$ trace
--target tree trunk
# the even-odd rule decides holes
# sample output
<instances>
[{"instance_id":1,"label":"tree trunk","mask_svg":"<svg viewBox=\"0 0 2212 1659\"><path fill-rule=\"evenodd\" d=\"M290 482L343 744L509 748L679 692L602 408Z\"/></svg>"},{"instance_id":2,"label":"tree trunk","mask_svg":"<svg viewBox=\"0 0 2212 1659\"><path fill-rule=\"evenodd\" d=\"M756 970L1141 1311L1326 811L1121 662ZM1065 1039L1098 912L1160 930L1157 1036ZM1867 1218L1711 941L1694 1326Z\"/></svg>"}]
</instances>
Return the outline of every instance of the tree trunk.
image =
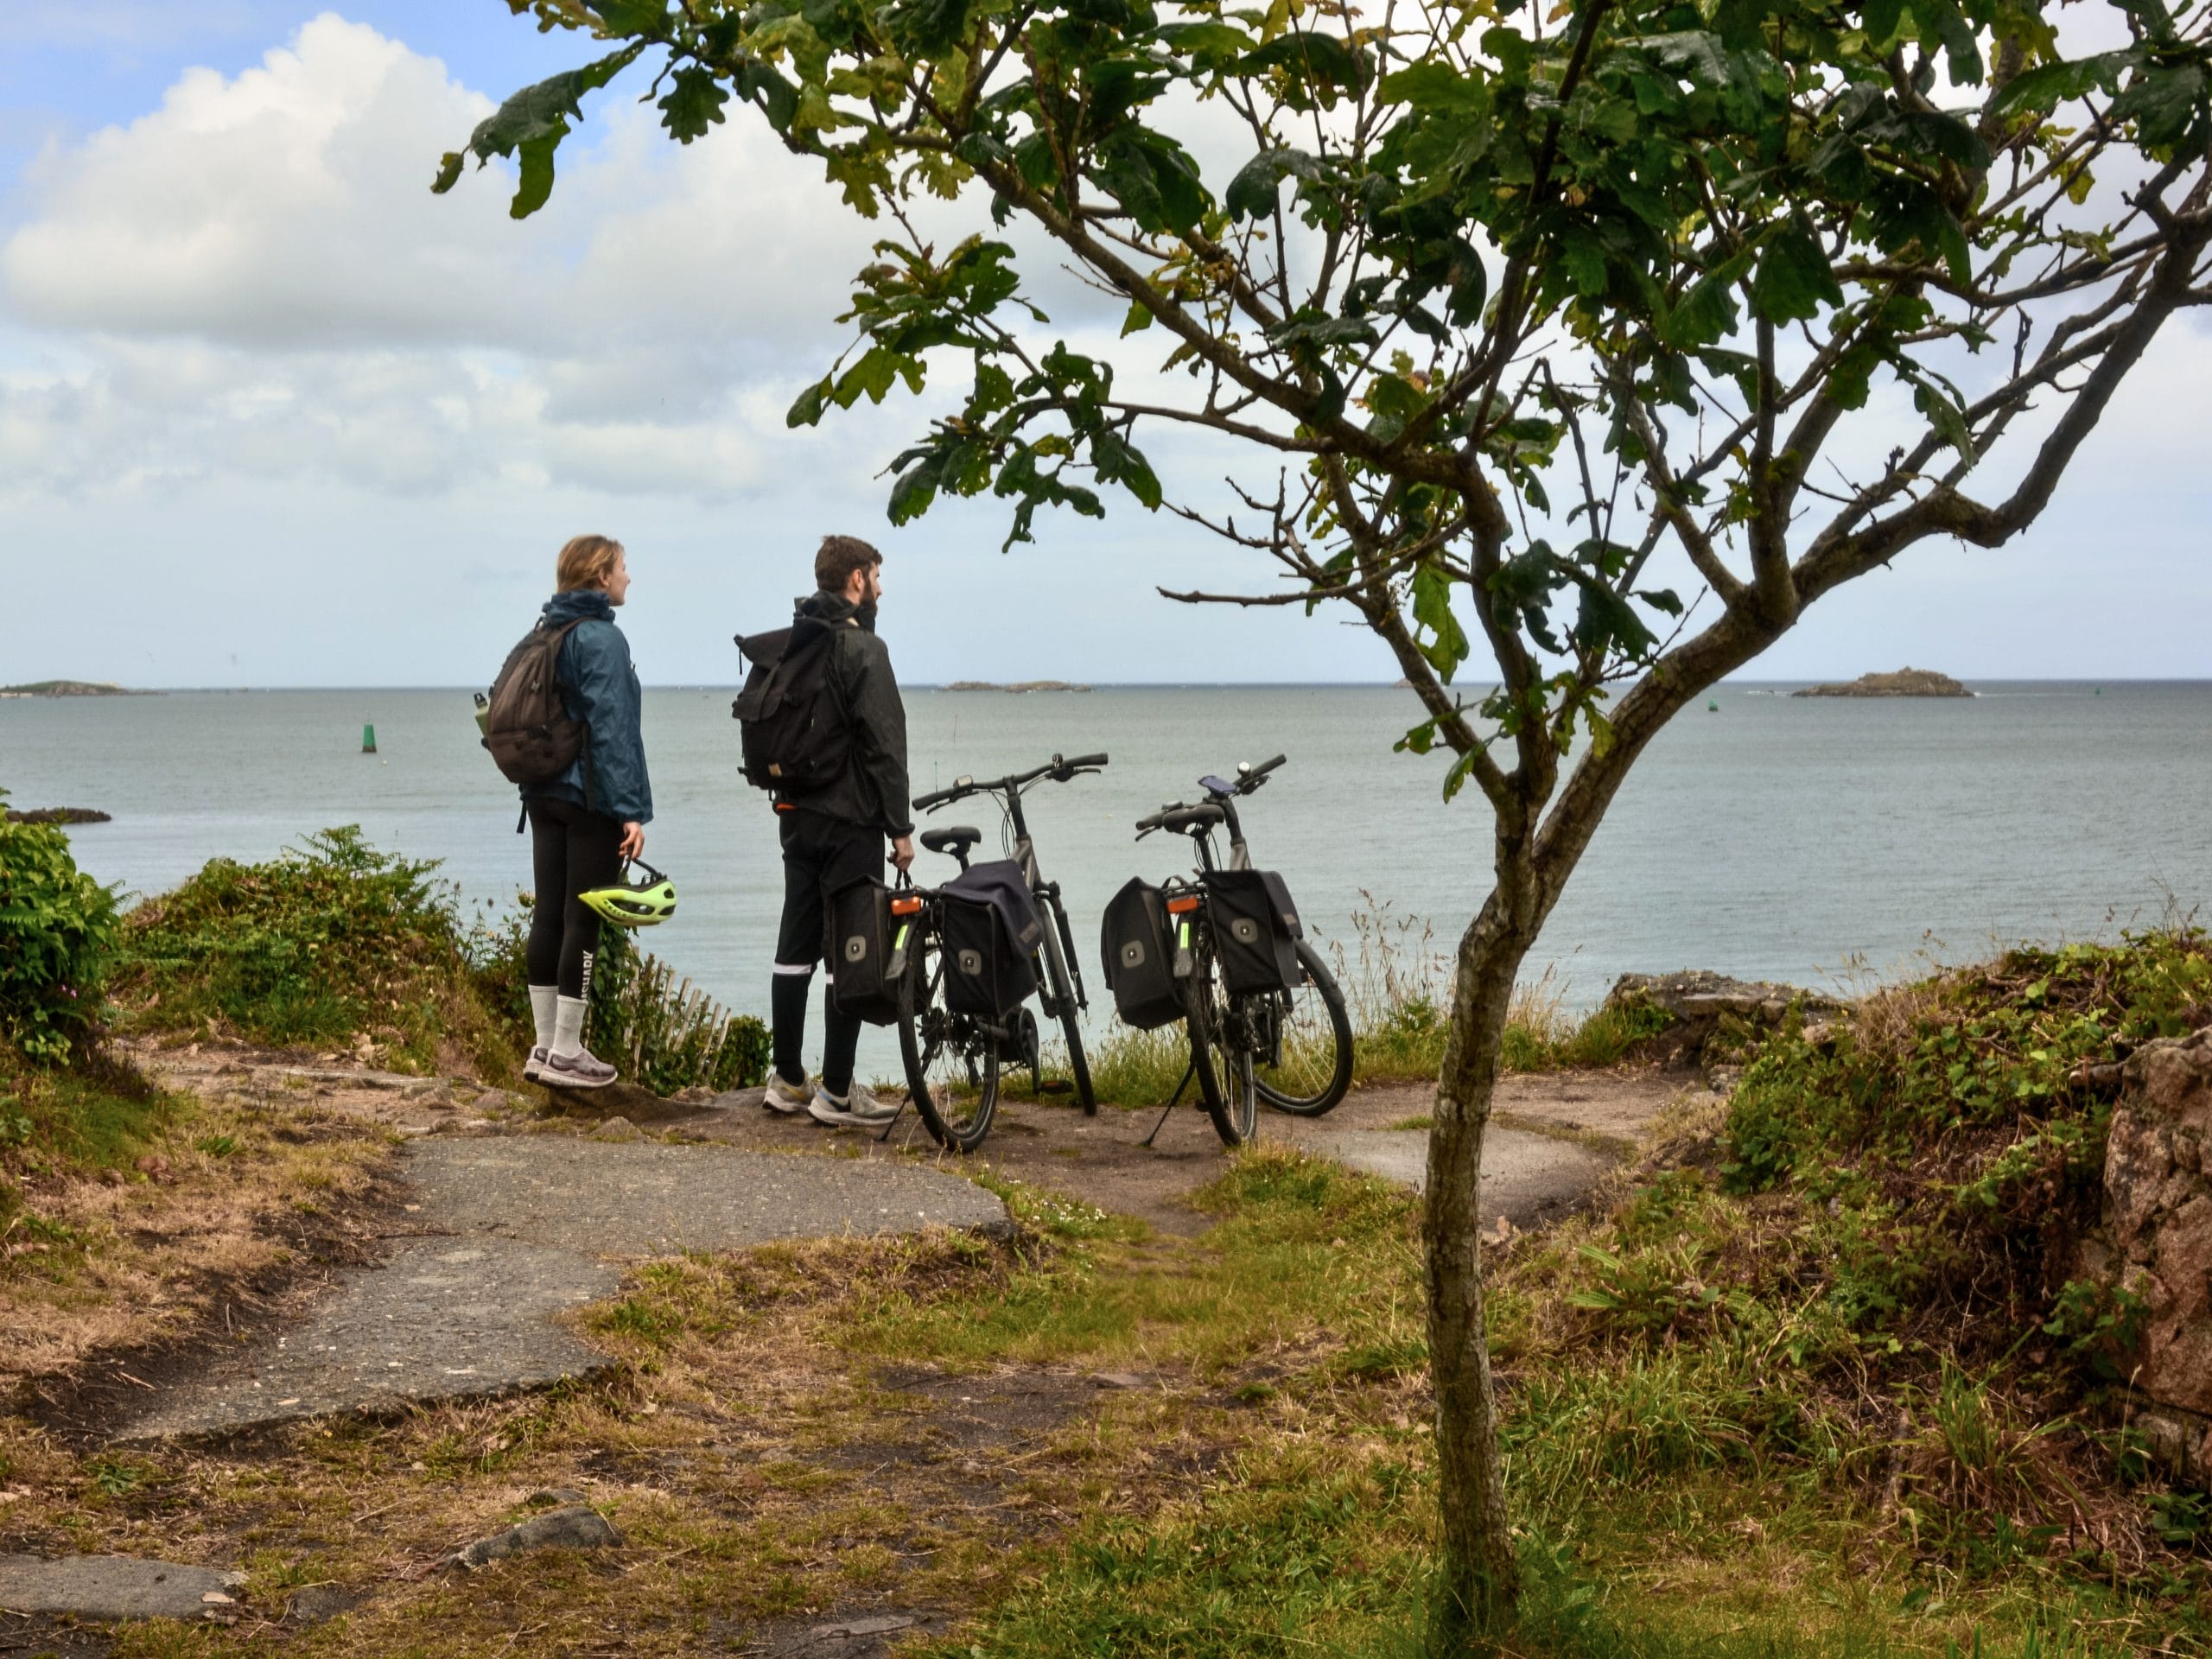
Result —
<instances>
[{"instance_id":1,"label":"tree trunk","mask_svg":"<svg viewBox=\"0 0 2212 1659\"><path fill-rule=\"evenodd\" d=\"M1451 1031L1432 1120L1423 1230L1428 1294L1427 1322L1435 1403L1442 1530L1440 1584L1428 1630L1429 1652L1440 1656L1482 1650L1509 1623L1518 1586L1504 1492L1481 1281L1478 1191L1484 1135L1501 1063L1503 1033L1517 973L1535 934L1530 905L1512 905L1506 893L1525 883L1504 880L1461 940L1456 969Z\"/></svg>"}]
</instances>

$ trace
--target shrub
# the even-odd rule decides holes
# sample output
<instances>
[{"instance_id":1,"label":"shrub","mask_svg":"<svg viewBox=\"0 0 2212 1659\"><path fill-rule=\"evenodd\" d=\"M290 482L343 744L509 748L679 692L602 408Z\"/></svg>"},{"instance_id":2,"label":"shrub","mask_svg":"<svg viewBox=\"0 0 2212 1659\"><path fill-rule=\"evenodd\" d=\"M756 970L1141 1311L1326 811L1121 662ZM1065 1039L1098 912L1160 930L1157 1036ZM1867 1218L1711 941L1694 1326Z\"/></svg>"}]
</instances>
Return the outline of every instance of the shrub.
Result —
<instances>
[{"instance_id":1,"label":"shrub","mask_svg":"<svg viewBox=\"0 0 2212 1659\"><path fill-rule=\"evenodd\" d=\"M65 834L52 826L0 822L0 1037L35 1064L62 1064L78 1054L97 1027L102 1006L104 982L118 931L114 893L77 868Z\"/></svg>"},{"instance_id":2,"label":"shrub","mask_svg":"<svg viewBox=\"0 0 2212 1659\"><path fill-rule=\"evenodd\" d=\"M334 1045L364 1034L380 1040L391 1063L419 1071L434 1065L438 1039L482 1020L458 1005L467 964L449 886L434 880L435 863L378 852L350 824L308 836L302 845L259 865L217 858L175 891L137 907L128 917L126 965L118 984L141 997L141 1023L217 1027L251 1039L281 1045Z\"/></svg>"}]
</instances>

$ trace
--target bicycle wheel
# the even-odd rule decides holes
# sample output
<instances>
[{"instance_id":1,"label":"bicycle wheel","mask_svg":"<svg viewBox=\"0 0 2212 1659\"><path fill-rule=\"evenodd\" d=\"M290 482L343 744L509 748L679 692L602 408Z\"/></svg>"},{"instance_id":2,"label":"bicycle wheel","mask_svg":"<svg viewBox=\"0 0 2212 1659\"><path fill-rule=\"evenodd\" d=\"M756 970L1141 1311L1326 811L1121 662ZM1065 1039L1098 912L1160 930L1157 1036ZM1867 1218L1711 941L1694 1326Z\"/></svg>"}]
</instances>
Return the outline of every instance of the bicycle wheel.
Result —
<instances>
[{"instance_id":1,"label":"bicycle wheel","mask_svg":"<svg viewBox=\"0 0 2212 1659\"><path fill-rule=\"evenodd\" d=\"M912 967L915 991L908 1012L899 1021L900 1048L910 1092L924 1123L942 1147L970 1152L987 1136L997 1103L1000 1064L996 1039L970 1016L952 1013L943 1003L943 966L939 941L931 937L918 947Z\"/></svg>"},{"instance_id":2,"label":"bicycle wheel","mask_svg":"<svg viewBox=\"0 0 2212 1659\"><path fill-rule=\"evenodd\" d=\"M1341 1102L1348 1090L1352 1074L1354 1038L1343 995L1316 948L1302 940L1295 947L1306 982L1285 995L1280 1062L1257 1069L1255 1084L1260 1101L1276 1109L1300 1116L1320 1116Z\"/></svg>"},{"instance_id":3,"label":"bicycle wheel","mask_svg":"<svg viewBox=\"0 0 2212 1659\"><path fill-rule=\"evenodd\" d=\"M1230 1013L1215 982L1211 957L1202 956L1193 974L1185 982L1186 1027L1191 1046L1192 1065L1205 1109L1224 1145L1232 1147L1255 1138L1257 1116L1251 1052L1229 1042Z\"/></svg>"},{"instance_id":4,"label":"bicycle wheel","mask_svg":"<svg viewBox=\"0 0 2212 1659\"><path fill-rule=\"evenodd\" d=\"M1056 902L1047 900L1048 913L1042 945L1050 995L1056 1009L1067 1048L1071 1073L1077 1095L1085 1115L1096 1115L1096 1103L1081 1036L1079 1014L1071 975L1058 935L1066 925Z\"/></svg>"}]
</instances>

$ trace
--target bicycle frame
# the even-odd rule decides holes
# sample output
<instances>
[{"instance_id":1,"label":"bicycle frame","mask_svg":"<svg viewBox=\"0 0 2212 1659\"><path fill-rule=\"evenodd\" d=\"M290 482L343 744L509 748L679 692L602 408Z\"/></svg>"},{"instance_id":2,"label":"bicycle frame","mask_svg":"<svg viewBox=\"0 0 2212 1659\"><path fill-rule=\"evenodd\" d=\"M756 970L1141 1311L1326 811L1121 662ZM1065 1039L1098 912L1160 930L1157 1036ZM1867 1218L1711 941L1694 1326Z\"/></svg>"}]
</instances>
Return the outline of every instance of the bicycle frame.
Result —
<instances>
[{"instance_id":1,"label":"bicycle frame","mask_svg":"<svg viewBox=\"0 0 2212 1659\"><path fill-rule=\"evenodd\" d=\"M1014 833L1012 857L1033 895L1047 902L1055 925L1077 1011L1088 1011L1088 995L1058 882L1045 879L1022 807L1023 791L1038 779L1064 769L1071 773L1091 761L1103 765L1107 758L1103 754L1065 762L1058 755L1047 765L994 780L958 779L950 789L917 798L916 807L931 811L973 794L993 796ZM1046 1014L1056 1017L1060 1013L1040 962L1038 976Z\"/></svg>"}]
</instances>

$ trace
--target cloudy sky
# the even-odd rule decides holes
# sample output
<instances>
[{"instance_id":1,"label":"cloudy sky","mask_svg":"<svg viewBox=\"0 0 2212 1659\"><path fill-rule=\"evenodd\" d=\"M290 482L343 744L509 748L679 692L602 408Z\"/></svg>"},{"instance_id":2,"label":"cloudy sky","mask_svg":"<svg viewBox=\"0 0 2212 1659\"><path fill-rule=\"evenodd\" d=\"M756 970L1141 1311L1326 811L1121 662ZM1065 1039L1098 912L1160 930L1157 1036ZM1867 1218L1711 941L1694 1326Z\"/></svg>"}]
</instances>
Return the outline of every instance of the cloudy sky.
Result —
<instances>
[{"instance_id":1,"label":"cloudy sky","mask_svg":"<svg viewBox=\"0 0 2212 1659\"><path fill-rule=\"evenodd\" d=\"M870 238L817 180L741 117L680 152L617 90L564 148L552 207L519 225L488 174L440 200L426 191L436 159L513 87L579 60L588 44L537 35L498 0L359 0L342 12L281 0L10 0L0 85L0 682L68 675L148 684L452 684L483 681L544 595L554 550L585 528L621 537L639 581L625 624L650 682L725 683L736 672L729 634L778 624L824 530L868 535L889 555L885 631L908 678L1060 677L1098 681L1376 680L1395 671L1357 629L1277 613L1193 613L1154 597L1154 582L1225 588L1265 578L1199 532L1118 500L1106 523L1042 518L1038 545L1000 555L1004 520L994 504L940 504L919 526L890 529L880 474L923 412L900 399L790 434L781 413L843 344L834 319ZM2023 543L1993 553L1933 547L1826 601L1751 673L1755 677L1833 677L1911 663L1974 677L2202 677L2212 588L2202 551L2212 350L2195 321L2175 328L2101 429L2054 509ZM1032 272L1064 327L1092 328L1063 283Z\"/></svg>"}]
</instances>

